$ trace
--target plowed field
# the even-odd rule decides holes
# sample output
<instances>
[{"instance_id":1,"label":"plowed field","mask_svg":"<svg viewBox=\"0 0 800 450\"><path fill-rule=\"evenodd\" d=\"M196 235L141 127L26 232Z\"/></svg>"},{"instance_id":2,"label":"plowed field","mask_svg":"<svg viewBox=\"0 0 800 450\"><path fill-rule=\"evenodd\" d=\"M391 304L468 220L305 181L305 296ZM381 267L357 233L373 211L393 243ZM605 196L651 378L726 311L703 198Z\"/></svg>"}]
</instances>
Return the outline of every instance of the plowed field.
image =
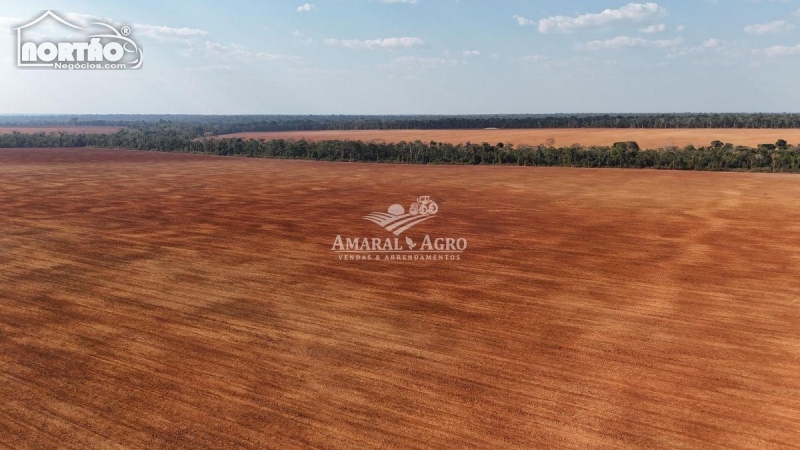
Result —
<instances>
[{"instance_id":1,"label":"plowed field","mask_svg":"<svg viewBox=\"0 0 800 450\"><path fill-rule=\"evenodd\" d=\"M325 140L356 140L386 142L415 141L420 140L424 142L434 141L455 144L470 142L475 143L512 143L516 145L537 145L551 143L560 147L566 147L577 143L586 146L609 146L621 141L636 141L642 148L651 149L673 146L683 147L690 144L697 146L708 146L712 141L717 140L736 145L757 146L761 144L771 144L782 138L793 144L800 144L800 129L504 129L502 130L374 130L338 131L251 132L220 136L261 139L305 139L314 141Z\"/></svg>"},{"instance_id":2,"label":"plowed field","mask_svg":"<svg viewBox=\"0 0 800 450\"><path fill-rule=\"evenodd\" d=\"M92 149L1 149L0 154L0 447L14 448L378 448L785 448L799 444L800 424L800 177L788 175L501 167L401 166L248 159ZM470 246L458 262L341 261L330 251L335 235L389 237L393 235L362 217L396 203L406 205L425 194L439 203L439 215L406 233L417 240L424 235L465 237Z\"/></svg>"}]
</instances>

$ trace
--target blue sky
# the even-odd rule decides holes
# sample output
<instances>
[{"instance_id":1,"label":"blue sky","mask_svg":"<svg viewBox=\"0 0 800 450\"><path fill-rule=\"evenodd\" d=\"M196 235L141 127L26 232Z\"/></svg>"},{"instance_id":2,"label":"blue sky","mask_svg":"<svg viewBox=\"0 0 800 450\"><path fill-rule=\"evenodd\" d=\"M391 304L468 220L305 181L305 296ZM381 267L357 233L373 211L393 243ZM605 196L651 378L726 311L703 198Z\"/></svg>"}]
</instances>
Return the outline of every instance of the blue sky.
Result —
<instances>
[{"instance_id":1,"label":"blue sky","mask_svg":"<svg viewBox=\"0 0 800 450\"><path fill-rule=\"evenodd\" d=\"M48 8L76 21L97 17L133 27L133 36L147 55L142 71L82 71L20 70L15 67L16 43L10 31L0 35L0 113L373 114L571 113L575 112L800 112L800 0L665 0L652 3L605 0L511 1L465 0L390 0L164 1L138 0L134 2L55 0L49 2L6 0L0 6L0 26L6 30L31 20Z\"/></svg>"}]
</instances>

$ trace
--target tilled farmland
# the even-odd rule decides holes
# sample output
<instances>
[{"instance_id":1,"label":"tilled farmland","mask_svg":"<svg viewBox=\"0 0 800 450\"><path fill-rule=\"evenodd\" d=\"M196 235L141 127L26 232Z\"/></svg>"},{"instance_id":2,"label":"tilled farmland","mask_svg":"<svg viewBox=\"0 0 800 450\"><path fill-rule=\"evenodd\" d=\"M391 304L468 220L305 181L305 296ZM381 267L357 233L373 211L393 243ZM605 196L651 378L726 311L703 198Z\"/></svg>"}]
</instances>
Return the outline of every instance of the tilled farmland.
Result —
<instances>
[{"instance_id":1,"label":"tilled farmland","mask_svg":"<svg viewBox=\"0 0 800 450\"><path fill-rule=\"evenodd\" d=\"M0 149L0 435L6 448L444 448L784 448L797 445L800 428L800 180L796 175L511 167L378 165L234 158L97 149ZM470 242L459 261L343 261L331 250L336 236L391 238L396 236L363 217L396 204L407 206L423 195L437 201L438 215L403 234L419 243L424 235L461 237Z\"/></svg>"},{"instance_id":2,"label":"tilled farmland","mask_svg":"<svg viewBox=\"0 0 800 450\"><path fill-rule=\"evenodd\" d=\"M774 144L779 138L794 143L800 142L800 129L717 129L705 128L687 129L587 128L566 128L564 129L499 129L457 130L357 130L249 132L219 136L225 138L264 139L304 139L312 141L331 140L356 140L380 142L411 142L419 140L423 142L433 141L453 144L476 143L511 143L517 145L542 145L551 144L561 148L579 144L585 146L611 146L616 142L635 141L644 149L654 149L673 146L682 147L689 145L706 146L716 140L732 144L755 147L762 144Z\"/></svg>"}]
</instances>

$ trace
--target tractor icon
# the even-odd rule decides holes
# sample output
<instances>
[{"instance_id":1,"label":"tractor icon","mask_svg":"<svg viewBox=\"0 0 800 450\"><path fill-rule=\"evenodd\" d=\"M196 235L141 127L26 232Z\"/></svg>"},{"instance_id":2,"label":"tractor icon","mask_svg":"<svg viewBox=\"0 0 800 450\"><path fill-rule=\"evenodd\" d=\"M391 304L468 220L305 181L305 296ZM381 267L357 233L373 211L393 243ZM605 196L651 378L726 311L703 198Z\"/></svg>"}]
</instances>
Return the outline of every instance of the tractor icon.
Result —
<instances>
[{"instance_id":1,"label":"tractor icon","mask_svg":"<svg viewBox=\"0 0 800 450\"><path fill-rule=\"evenodd\" d=\"M438 211L438 205L428 196L422 196L417 198L417 201L411 205L409 209L409 213L413 216L422 215L422 216L429 215L435 215Z\"/></svg>"}]
</instances>

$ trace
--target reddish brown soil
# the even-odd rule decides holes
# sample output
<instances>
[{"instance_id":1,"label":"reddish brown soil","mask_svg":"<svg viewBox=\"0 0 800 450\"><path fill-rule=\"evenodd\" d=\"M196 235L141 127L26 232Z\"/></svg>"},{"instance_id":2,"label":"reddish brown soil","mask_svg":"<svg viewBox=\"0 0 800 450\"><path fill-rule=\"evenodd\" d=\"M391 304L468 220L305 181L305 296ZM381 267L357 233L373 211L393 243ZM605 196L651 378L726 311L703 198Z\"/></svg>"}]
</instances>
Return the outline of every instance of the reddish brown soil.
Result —
<instances>
[{"instance_id":1,"label":"reddish brown soil","mask_svg":"<svg viewBox=\"0 0 800 450\"><path fill-rule=\"evenodd\" d=\"M798 444L800 421L800 177L784 175L497 167L397 166L262 160L86 149L4 150L0 152L0 443L7 448L319 448L787 448ZM335 235L382 236L389 234L361 217L420 195L431 195L440 205L439 215L408 234L468 237L470 246L460 262L341 262L330 251Z\"/></svg>"},{"instance_id":2,"label":"reddish brown soil","mask_svg":"<svg viewBox=\"0 0 800 450\"><path fill-rule=\"evenodd\" d=\"M339 140L345 139L384 142L414 141L419 140L426 142L434 141L456 144L469 142L478 143L488 142L494 144L500 142L517 144L536 145L549 143L551 139L556 146L569 146L577 143L587 146L608 146L620 141L635 141L643 148L659 148L667 146L677 146L681 147L691 144L697 146L706 146L715 140L741 145L754 146L767 143L773 143L782 138L794 144L800 143L800 129L514 129L512 130L378 130L287 132L257 132L226 135L221 137L232 137L276 139Z\"/></svg>"},{"instance_id":3,"label":"reddish brown soil","mask_svg":"<svg viewBox=\"0 0 800 450\"><path fill-rule=\"evenodd\" d=\"M81 133L92 134L113 134L120 130L123 127L103 126L78 126L74 127L68 126L63 127L0 127L0 134L9 134L15 131L25 134L34 134L43 132L47 134L63 132L69 134L77 134Z\"/></svg>"}]
</instances>

